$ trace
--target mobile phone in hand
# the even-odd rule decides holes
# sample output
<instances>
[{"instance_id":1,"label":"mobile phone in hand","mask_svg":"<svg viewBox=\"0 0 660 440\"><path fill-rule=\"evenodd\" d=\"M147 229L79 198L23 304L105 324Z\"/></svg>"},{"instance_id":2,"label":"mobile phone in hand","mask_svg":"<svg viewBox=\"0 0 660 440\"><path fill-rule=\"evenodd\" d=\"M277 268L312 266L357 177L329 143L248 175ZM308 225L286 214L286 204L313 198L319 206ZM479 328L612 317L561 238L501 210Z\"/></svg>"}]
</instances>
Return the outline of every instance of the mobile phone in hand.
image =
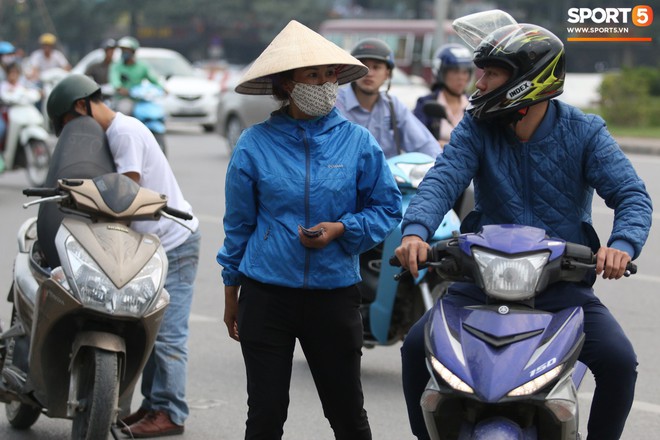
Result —
<instances>
[{"instance_id":1,"label":"mobile phone in hand","mask_svg":"<svg viewBox=\"0 0 660 440\"><path fill-rule=\"evenodd\" d=\"M308 237L313 238L320 236L321 236L324 231L324 228L318 229L319 230L314 230L308 229L299 225L299 227L304 235Z\"/></svg>"}]
</instances>

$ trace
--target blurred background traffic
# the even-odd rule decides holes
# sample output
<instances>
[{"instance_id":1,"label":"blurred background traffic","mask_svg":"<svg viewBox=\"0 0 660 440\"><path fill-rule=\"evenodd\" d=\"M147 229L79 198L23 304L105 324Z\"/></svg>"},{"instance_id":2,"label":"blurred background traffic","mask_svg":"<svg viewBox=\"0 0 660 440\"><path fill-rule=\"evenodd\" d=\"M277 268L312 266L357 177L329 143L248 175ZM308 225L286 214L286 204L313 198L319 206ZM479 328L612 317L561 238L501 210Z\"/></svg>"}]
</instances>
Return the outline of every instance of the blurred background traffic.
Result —
<instances>
[{"instance_id":1,"label":"blurred background traffic","mask_svg":"<svg viewBox=\"0 0 660 440\"><path fill-rule=\"evenodd\" d=\"M363 37L383 38L394 50L397 66L390 91L412 107L418 97L428 93L433 54L441 44L457 41L450 24L457 17L484 10L498 8L507 11L519 22L530 22L546 27L565 41L569 35L568 10L575 7L621 8L621 0L539 2L535 0L249 0L238 2L230 0L1 0L0 5L0 40L11 44L15 50L2 56L3 66L18 62L25 78L40 87L47 87L48 80L37 77L30 56L41 48L40 39L45 33L55 37L54 48L62 53L69 65L64 72L84 73L90 65L103 59L102 42L131 35L141 43L136 56L148 64L160 78L166 93L160 98L167 120L198 125L208 132L215 131L228 139L230 148L244 128L265 118L276 105L272 98L236 95L232 89L246 67L289 20L295 18L348 50ZM633 28L631 32L653 37L649 43L628 43L567 42L567 81L562 99L585 110L602 114L616 133L660 138L660 70L658 66L658 28L655 24L647 28ZM114 58L119 59L120 51L115 50ZM653 7L656 0L644 2ZM61 74L50 81L61 80Z\"/></svg>"}]
</instances>

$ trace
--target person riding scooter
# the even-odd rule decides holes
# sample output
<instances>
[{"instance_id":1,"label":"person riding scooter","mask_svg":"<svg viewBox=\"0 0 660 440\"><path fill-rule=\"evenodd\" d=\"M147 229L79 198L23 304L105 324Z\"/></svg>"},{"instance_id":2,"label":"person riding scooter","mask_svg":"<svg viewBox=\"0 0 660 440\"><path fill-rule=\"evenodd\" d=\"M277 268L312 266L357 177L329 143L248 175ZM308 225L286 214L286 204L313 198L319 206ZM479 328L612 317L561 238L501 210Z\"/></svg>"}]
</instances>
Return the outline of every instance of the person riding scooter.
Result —
<instances>
[{"instance_id":1,"label":"person riding scooter","mask_svg":"<svg viewBox=\"0 0 660 440\"><path fill-rule=\"evenodd\" d=\"M133 112L133 102L130 98L130 90L134 87L140 85L145 79L162 89L164 89L158 78L147 64L136 59L136 53L140 46L138 40L133 37L125 36L117 41L117 46L121 51L121 59L110 66L109 75L109 82L114 89L116 94L117 102L115 107L117 111L131 116Z\"/></svg>"},{"instance_id":2,"label":"person riding scooter","mask_svg":"<svg viewBox=\"0 0 660 440\"><path fill-rule=\"evenodd\" d=\"M484 71L477 83L465 116L455 129L441 157L427 174L405 213L402 226L404 237L395 254L403 266L417 276L418 264L426 262L429 246L426 239L442 220L440 215L450 208L462 190L474 179L476 209L463 221L462 230L476 232L485 224L518 224L540 228L550 236L590 247L597 256L596 274L608 280L621 279L630 260L638 257L648 236L652 219L652 203L643 182L598 115L586 115L578 109L554 98L563 92L566 58L563 42L547 29L531 24L498 25L475 45L473 32L483 29L483 19L475 27L468 16L454 21L454 27L465 42L474 46L473 63ZM637 360L632 344L613 315L600 301L593 290L593 279L558 284L553 295L540 295L536 300L536 308L552 312L571 306L581 306L586 317L584 327L586 338L579 359L593 371L596 385L588 426L588 439L619 440L634 398ZM428 439L420 406L420 398L429 379L425 358L424 328L431 314L426 314L410 331L402 347L403 386L413 433L420 439ZM615 211L612 233L603 247L592 225L591 210L594 191ZM483 293L462 283L454 283L445 297L460 305L481 304L487 301Z\"/></svg>"}]
</instances>

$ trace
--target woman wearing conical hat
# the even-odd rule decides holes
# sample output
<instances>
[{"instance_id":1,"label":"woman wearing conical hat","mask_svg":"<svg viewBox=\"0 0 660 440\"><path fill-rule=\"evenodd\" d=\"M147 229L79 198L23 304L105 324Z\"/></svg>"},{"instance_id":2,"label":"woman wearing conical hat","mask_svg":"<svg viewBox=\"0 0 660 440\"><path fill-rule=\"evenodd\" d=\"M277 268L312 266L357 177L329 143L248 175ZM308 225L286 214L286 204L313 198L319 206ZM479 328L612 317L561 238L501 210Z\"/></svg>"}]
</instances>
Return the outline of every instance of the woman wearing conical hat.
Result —
<instances>
[{"instance_id":1,"label":"woman wearing conical hat","mask_svg":"<svg viewBox=\"0 0 660 440\"><path fill-rule=\"evenodd\" d=\"M361 388L360 365L363 329L359 310L360 294L356 286L360 279L358 263L360 254L385 239L401 220L401 197L379 145L367 130L346 120L334 107L338 85L349 82L366 74L367 68L345 51L298 22L292 20L274 39L248 70L236 88L237 93L272 95L283 102L282 108L272 113L269 119L244 131L233 153L227 172L226 182L225 241L217 256L225 286L225 320L230 337L240 342L246 367L249 410L246 425L245 439L281 439L287 414L292 361L296 339L300 343L313 376L323 408L337 439L363 440L372 439Z\"/></svg>"}]
</instances>

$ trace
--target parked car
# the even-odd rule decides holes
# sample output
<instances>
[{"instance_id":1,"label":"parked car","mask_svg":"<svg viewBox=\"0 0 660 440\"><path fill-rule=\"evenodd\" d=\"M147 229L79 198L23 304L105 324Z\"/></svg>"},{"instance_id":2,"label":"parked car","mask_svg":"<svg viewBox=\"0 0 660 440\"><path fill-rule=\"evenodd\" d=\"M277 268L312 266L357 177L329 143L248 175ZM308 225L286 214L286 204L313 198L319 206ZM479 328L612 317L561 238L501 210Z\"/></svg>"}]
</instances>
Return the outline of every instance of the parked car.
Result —
<instances>
[{"instance_id":1,"label":"parked car","mask_svg":"<svg viewBox=\"0 0 660 440\"><path fill-rule=\"evenodd\" d=\"M187 122L201 125L205 131L213 131L217 118L216 114L220 89L220 83L206 78L202 70L194 68L190 62L181 54L173 50L162 48L140 47L136 53L137 59L147 63L162 80L166 93L161 102L167 114L167 120L175 122ZM84 74L88 65L103 60L104 53L102 49L95 49L80 60L71 72ZM114 57L118 61L120 56L120 50L116 49Z\"/></svg>"},{"instance_id":2,"label":"parked car","mask_svg":"<svg viewBox=\"0 0 660 440\"><path fill-rule=\"evenodd\" d=\"M226 137L228 148L232 151L242 131L246 128L267 119L271 112L279 108L280 103L271 96L237 94L234 90L236 83L242 75L238 75L234 83L230 84L221 92L218 104L216 130L221 136ZM398 98L412 110L418 98L429 93L429 89L423 78L407 74L399 69L395 68L391 82L390 93Z\"/></svg>"}]
</instances>

